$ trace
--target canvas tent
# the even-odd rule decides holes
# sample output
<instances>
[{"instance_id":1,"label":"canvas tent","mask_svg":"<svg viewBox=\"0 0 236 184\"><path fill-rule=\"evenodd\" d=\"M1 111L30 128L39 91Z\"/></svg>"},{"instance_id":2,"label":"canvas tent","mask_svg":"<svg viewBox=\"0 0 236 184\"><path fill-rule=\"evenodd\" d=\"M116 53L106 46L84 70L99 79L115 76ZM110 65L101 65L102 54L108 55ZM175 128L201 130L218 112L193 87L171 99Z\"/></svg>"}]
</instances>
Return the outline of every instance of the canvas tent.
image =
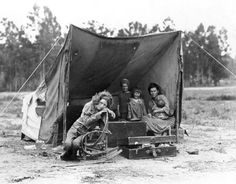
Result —
<instances>
[{"instance_id":1,"label":"canvas tent","mask_svg":"<svg viewBox=\"0 0 236 184\"><path fill-rule=\"evenodd\" d=\"M157 82L164 90L166 95L170 102L170 107L174 110L177 124L180 124L182 97L182 74L183 76L182 65L181 31L153 34L136 37L114 38L103 37L71 25L66 40L55 61L51 69L45 77L45 97L46 105L45 110L40 121L40 125L38 131L38 139L56 144L62 140L62 135L65 137L67 131L73 122L80 114L81 109L85 103L96 93L105 89L111 92L115 99L117 94L120 90L120 82L122 78L129 78L131 87L139 87L143 92L143 97L146 102L149 98L147 87L150 82Z\"/></svg>"}]
</instances>

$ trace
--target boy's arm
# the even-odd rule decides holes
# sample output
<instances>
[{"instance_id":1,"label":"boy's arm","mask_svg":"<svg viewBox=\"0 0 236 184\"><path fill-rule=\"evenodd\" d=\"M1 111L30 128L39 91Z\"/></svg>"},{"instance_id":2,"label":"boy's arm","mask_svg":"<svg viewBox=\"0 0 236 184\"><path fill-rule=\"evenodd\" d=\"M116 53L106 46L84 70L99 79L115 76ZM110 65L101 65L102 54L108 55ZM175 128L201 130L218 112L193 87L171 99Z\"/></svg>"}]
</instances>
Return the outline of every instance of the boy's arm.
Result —
<instances>
[{"instance_id":1,"label":"boy's arm","mask_svg":"<svg viewBox=\"0 0 236 184\"><path fill-rule=\"evenodd\" d=\"M143 115L145 115L143 116L147 115L146 106L145 108L144 100L142 100Z\"/></svg>"},{"instance_id":2,"label":"boy's arm","mask_svg":"<svg viewBox=\"0 0 236 184\"><path fill-rule=\"evenodd\" d=\"M120 117L120 105L118 103L117 108L117 117Z\"/></svg>"},{"instance_id":3,"label":"boy's arm","mask_svg":"<svg viewBox=\"0 0 236 184\"><path fill-rule=\"evenodd\" d=\"M128 110L127 119L130 120L131 118L131 106L129 102L128 105Z\"/></svg>"}]
</instances>

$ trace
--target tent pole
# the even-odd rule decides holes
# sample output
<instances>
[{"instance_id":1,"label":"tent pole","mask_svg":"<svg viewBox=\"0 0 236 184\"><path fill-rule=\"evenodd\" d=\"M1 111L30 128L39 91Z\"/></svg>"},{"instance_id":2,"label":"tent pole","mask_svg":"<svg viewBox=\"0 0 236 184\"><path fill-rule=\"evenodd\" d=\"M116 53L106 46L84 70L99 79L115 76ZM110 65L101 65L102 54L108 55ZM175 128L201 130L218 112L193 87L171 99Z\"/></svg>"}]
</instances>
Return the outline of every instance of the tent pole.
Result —
<instances>
[{"instance_id":1,"label":"tent pole","mask_svg":"<svg viewBox=\"0 0 236 184\"><path fill-rule=\"evenodd\" d=\"M181 70L179 73L178 80L177 95L177 107L176 114L177 112L176 117L176 143L180 142L179 141L179 124L180 126L182 111L181 113L182 105L181 103L182 99L182 86L183 84L182 79L183 81L182 77L182 73L183 74Z\"/></svg>"},{"instance_id":2,"label":"tent pole","mask_svg":"<svg viewBox=\"0 0 236 184\"><path fill-rule=\"evenodd\" d=\"M67 129L67 106L69 98L69 75L70 63L68 55L69 52L67 52L66 58L68 62L67 63L66 71L65 82L65 94L63 111L63 141L64 143L66 139Z\"/></svg>"},{"instance_id":3,"label":"tent pole","mask_svg":"<svg viewBox=\"0 0 236 184\"><path fill-rule=\"evenodd\" d=\"M182 77L183 63L183 57L182 48L181 33L180 35L180 46L178 50L179 50L179 57L178 61L179 65L179 70L180 70L178 75L177 86L177 100L176 117L176 143L179 143L179 126L181 119L181 112L182 108L181 104L182 98L182 79L183 81Z\"/></svg>"},{"instance_id":4,"label":"tent pole","mask_svg":"<svg viewBox=\"0 0 236 184\"><path fill-rule=\"evenodd\" d=\"M177 94L177 101L176 116L176 124L175 129L176 127L176 143L180 142L179 141L179 109L180 111L179 107L180 103L179 102L180 99L179 98L180 82L179 81L180 77L178 77L178 81L177 92L176 96ZM179 74L180 76L180 73Z\"/></svg>"},{"instance_id":5,"label":"tent pole","mask_svg":"<svg viewBox=\"0 0 236 184\"><path fill-rule=\"evenodd\" d=\"M69 101L69 85L70 69L70 64L72 60L71 51L71 47L72 33L73 27L71 24L69 30L69 35L68 37L70 45L66 45L68 46L68 49L66 53L65 52L66 56L66 71L65 71L66 73L64 81L65 81L65 91L63 113L63 143L65 142L67 134L67 108Z\"/></svg>"}]
</instances>

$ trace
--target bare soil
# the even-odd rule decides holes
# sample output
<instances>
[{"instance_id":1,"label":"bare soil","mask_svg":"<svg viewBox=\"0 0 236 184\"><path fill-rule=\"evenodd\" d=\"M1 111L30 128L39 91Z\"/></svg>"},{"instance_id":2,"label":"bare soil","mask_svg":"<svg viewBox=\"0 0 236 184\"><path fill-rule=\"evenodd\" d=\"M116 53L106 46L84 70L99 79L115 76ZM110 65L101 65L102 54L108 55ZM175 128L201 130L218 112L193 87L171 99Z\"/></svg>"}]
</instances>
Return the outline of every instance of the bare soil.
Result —
<instances>
[{"instance_id":1,"label":"bare soil","mask_svg":"<svg viewBox=\"0 0 236 184\"><path fill-rule=\"evenodd\" d=\"M177 145L178 153L176 157L165 157L149 159L135 160L131 160L118 156L104 163L96 163L92 161L70 162L61 161L59 158L59 151L54 151L49 147L42 147L43 145L39 143L21 141L20 137L21 121L22 114L21 112L22 98L25 93L21 93L13 102L4 113L0 115L0 183L24 183L41 184L52 183L56 184L65 183L75 184L82 183L111 183L115 184L124 183L187 183L236 183L236 100L235 102L236 90L235 86L229 88L223 88L185 89L183 100L183 115L181 127L187 130L189 136L185 135L184 139ZM4 108L16 93L0 93L0 110ZM198 154L193 155L188 153L190 151L198 151ZM37 149L24 149L28 147L36 146Z\"/></svg>"}]
</instances>

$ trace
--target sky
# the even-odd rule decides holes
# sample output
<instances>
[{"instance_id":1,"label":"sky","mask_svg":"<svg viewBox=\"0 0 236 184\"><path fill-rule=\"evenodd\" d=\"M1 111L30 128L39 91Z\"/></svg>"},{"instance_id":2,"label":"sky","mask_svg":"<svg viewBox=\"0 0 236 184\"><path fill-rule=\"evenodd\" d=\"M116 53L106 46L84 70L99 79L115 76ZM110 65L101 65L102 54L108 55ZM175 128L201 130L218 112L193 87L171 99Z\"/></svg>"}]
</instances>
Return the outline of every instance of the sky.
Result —
<instances>
[{"instance_id":1,"label":"sky","mask_svg":"<svg viewBox=\"0 0 236 184\"><path fill-rule=\"evenodd\" d=\"M128 23L132 21L137 21L146 24L150 27L155 24L161 24L165 18L170 17L175 23L177 30L188 31L194 31L200 23L204 24L205 28L210 25L214 25L220 30L223 26L228 32L228 41L232 49L231 56L236 57L236 0L0 0L0 20L4 17L14 21L18 25L25 25L27 21L27 16L33 9L33 5L37 3L40 7L45 6L49 7L63 28L71 24L82 27L84 22L91 20L95 20L108 27L117 29L127 27Z\"/></svg>"}]
</instances>

